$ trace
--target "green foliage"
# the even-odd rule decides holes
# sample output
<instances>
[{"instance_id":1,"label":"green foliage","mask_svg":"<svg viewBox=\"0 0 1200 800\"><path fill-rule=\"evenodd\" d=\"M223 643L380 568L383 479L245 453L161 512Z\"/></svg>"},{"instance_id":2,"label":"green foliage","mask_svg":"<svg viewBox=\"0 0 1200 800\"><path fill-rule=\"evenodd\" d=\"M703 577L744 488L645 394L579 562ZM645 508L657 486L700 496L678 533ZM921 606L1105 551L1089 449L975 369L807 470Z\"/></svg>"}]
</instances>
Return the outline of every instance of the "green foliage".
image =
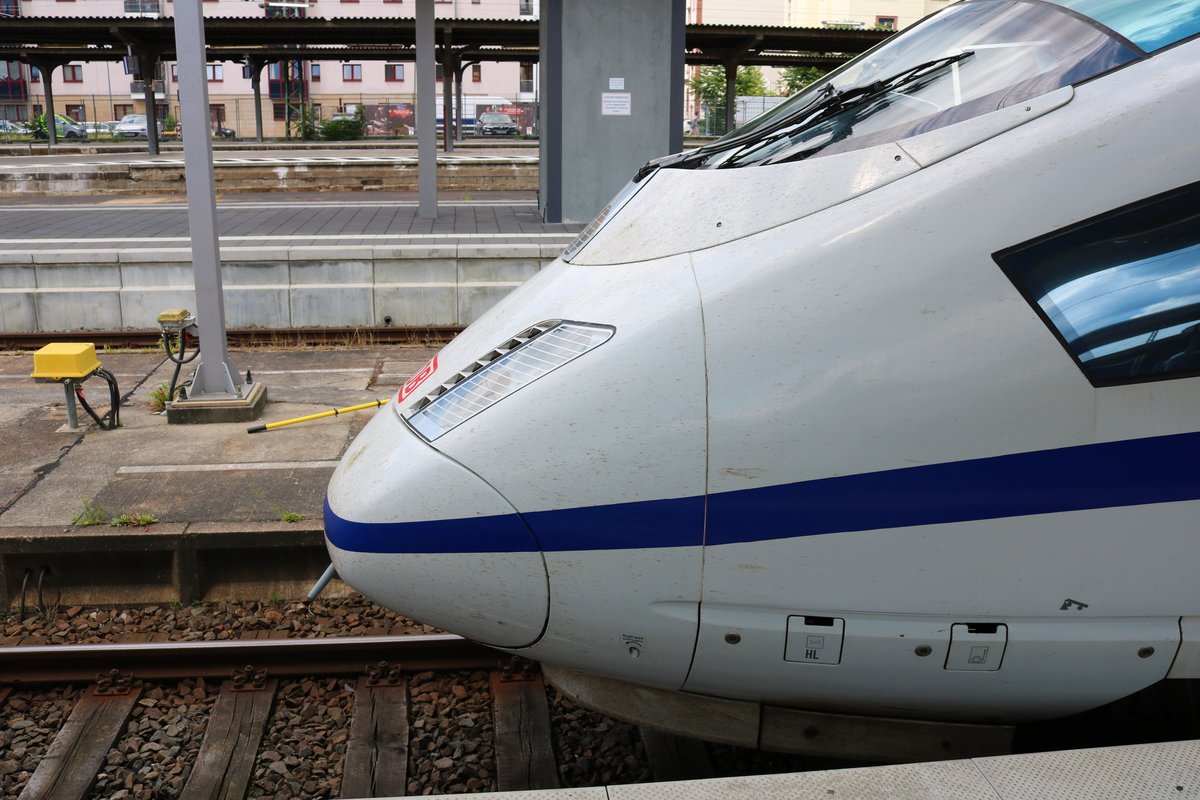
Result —
<instances>
[{"instance_id":1,"label":"green foliage","mask_svg":"<svg viewBox=\"0 0 1200 800\"><path fill-rule=\"evenodd\" d=\"M153 411L158 412L165 410L167 400L168 388L166 384L161 384L152 390L149 396L148 403L149 408Z\"/></svg>"},{"instance_id":2,"label":"green foliage","mask_svg":"<svg viewBox=\"0 0 1200 800\"><path fill-rule=\"evenodd\" d=\"M306 518L305 515L295 512L285 512L280 515L281 522L293 523L302 521Z\"/></svg>"},{"instance_id":3,"label":"green foliage","mask_svg":"<svg viewBox=\"0 0 1200 800\"><path fill-rule=\"evenodd\" d=\"M705 103L711 105L723 105L725 97L725 68L721 66L705 66L700 69L698 75L689 82L692 92ZM760 67L739 67L735 82L735 95L740 96L762 96L770 93Z\"/></svg>"},{"instance_id":4,"label":"green foliage","mask_svg":"<svg viewBox=\"0 0 1200 800\"><path fill-rule=\"evenodd\" d=\"M824 76L827 72L817 67L787 67L782 70L777 86L781 94L789 96L795 94Z\"/></svg>"},{"instance_id":5,"label":"green foliage","mask_svg":"<svg viewBox=\"0 0 1200 800\"><path fill-rule=\"evenodd\" d=\"M178 123L178 122L174 115L169 112L163 120L163 127L164 131L173 133Z\"/></svg>"},{"instance_id":6,"label":"green foliage","mask_svg":"<svg viewBox=\"0 0 1200 800\"><path fill-rule=\"evenodd\" d=\"M356 140L362 138L365 126L360 116L353 119L332 119L324 122L320 128L321 139L328 141L335 141Z\"/></svg>"},{"instance_id":7,"label":"green foliage","mask_svg":"<svg viewBox=\"0 0 1200 800\"><path fill-rule=\"evenodd\" d=\"M147 526L158 522L157 518L151 515L126 513L113 518L109 524L114 527Z\"/></svg>"},{"instance_id":8,"label":"green foliage","mask_svg":"<svg viewBox=\"0 0 1200 800\"><path fill-rule=\"evenodd\" d=\"M30 129L36 139L48 139L48 132L46 114L41 114L32 120Z\"/></svg>"},{"instance_id":9,"label":"green foliage","mask_svg":"<svg viewBox=\"0 0 1200 800\"><path fill-rule=\"evenodd\" d=\"M80 526L94 526L106 524L109 519L109 514L103 507L93 504L90 498L84 498L84 507L72 520L72 524Z\"/></svg>"}]
</instances>

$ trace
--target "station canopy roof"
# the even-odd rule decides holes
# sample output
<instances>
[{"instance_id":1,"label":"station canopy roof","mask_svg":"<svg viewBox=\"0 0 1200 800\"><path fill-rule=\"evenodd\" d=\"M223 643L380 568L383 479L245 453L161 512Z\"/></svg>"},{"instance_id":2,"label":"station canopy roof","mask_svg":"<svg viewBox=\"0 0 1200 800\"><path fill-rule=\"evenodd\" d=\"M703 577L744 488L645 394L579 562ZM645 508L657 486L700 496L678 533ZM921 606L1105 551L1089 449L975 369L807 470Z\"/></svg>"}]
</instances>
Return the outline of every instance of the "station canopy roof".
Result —
<instances>
[{"instance_id":1,"label":"station canopy roof","mask_svg":"<svg viewBox=\"0 0 1200 800\"><path fill-rule=\"evenodd\" d=\"M413 61L415 57L415 18L305 18L265 17L205 18L205 37L210 61L343 60ZM102 17L0 17L0 43L0 60L72 62L121 59L129 53L152 53L162 60L175 60L174 24L172 18ZM687 64L720 64L731 58L741 65L832 67L886 38L888 31L839 28L803 28L776 26L688 25L685 32ZM440 61L447 46L463 61L538 61L539 24L536 20L444 19L435 22Z\"/></svg>"}]
</instances>

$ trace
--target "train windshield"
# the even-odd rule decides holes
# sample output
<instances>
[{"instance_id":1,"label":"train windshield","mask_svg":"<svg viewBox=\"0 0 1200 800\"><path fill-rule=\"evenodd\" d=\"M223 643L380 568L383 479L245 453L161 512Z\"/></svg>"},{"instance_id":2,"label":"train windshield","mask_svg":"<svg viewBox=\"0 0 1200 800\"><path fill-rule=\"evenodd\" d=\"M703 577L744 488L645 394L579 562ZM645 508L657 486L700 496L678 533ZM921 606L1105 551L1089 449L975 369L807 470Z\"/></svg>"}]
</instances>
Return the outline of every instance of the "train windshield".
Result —
<instances>
[{"instance_id":1,"label":"train windshield","mask_svg":"<svg viewBox=\"0 0 1200 800\"><path fill-rule=\"evenodd\" d=\"M725 168L790 162L892 142L981 115L1087 79L1141 57L1141 51L1108 29L1054 5L1014 0L964 0L892 38L725 137L664 167Z\"/></svg>"}]
</instances>

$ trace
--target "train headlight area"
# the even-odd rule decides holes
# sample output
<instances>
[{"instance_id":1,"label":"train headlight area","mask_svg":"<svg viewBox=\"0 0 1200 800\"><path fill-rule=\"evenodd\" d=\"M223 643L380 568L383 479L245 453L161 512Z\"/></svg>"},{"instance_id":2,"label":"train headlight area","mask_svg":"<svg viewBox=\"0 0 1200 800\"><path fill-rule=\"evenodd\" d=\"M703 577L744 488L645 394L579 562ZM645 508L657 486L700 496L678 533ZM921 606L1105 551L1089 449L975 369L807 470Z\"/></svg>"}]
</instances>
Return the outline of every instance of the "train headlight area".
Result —
<instances>
[{"instance_id":1,"label":"train headlight area","mask_svg":"<svg viewBox=\"0 0 1200 800\"><path fill-rule=\"evenodd\" d=\"M84 410L102 430L112 430L119 426L120 394L115 376L101 365L93 343L58 342L45 345L34 354L34 368L30 376L37 382L58 383L63 384L69 429L79 428L75 404L76 398ZM110 408L105 414L99 415L86 400L83 390L83 383L94 375L108 383Z\"/></svg>"}]
</instances>

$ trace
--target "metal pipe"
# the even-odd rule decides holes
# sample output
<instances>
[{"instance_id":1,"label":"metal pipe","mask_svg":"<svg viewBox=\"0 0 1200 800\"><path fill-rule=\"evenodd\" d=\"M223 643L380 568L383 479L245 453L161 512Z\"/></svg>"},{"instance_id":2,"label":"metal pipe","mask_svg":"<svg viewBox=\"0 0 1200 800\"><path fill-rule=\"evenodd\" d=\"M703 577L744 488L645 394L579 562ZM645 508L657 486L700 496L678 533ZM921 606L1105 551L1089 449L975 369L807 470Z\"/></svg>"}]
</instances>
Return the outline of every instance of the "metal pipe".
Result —
<instances>
[{"instance_id":1,"label":"metal pipe","mask_svg":"<svg viewBox=\"0 0 1200 800\"><path fill-rule=\"evenodd\" d=\"M261 432L292 424L304 422L370 408L380 407L390 401L386 399L378 399L367 403L321 412L287 420L253 426L247 429L247 433Z\"/></svg>"},{"instance_id":2,"label":"metal pipe","mask_svg":"<svg viewBox=\"0 0 1200 800\"><path fill-rule=\"evenodd\" d=\"M331 563L318 580L306 595L306 601L313 601L323 591L328 584L336 575L336 567Z\"/></svg>"}]
</instances>

